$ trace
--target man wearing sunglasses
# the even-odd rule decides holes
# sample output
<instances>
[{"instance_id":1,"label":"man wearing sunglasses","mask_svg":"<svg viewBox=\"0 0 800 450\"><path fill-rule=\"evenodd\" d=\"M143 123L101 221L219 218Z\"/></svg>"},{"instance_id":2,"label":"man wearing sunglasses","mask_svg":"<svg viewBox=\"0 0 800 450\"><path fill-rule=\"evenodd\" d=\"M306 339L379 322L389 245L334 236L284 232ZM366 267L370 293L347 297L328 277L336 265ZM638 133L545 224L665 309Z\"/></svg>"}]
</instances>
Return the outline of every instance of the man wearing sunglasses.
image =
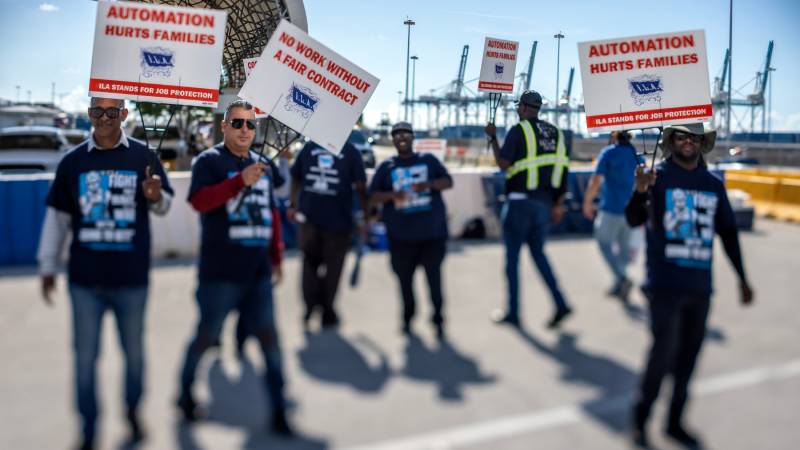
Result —
<instances>
[{"instance_id":1,"label":"man wearing sunglasses","mask_svg":"<svg viewBox=\"0 0 800 450\"><path fill-rule=\"evenodd\" d=\"M168 212L173 191L158 158L140 141L127 137L120 126L129 114L122 99L92 98L88 113L94 128L90 138L65 155L58 167L47 198L47 209L40 241L38 257L44 298L48 305L52 305L51 295L55 288L55 272L64 238L71 227L72 239L69 255L68 286L72 307L73 337L77 407L83 421L81 449L93 449L99 412L95 388L95 369L101 338L102 317L107 309L114 313L125 358L125 398L132 443L141 440L145 436L138 417L138 409L143 390L144 357L143 340L144 313L147 297L150 260L150 234L149 211L161 216Z\"/></svg>"},{"instance_id":2,"label":"man wearing sunglasses","mask_svg":"<svg viewBox=\"0 0 800 450\"><path fill-rule=\"evenodd\" d=\"M244 326L257 337L266 365L265 382L272 410L270 429L279 434L288 435L292 433L285 414L284 381L278 335L274 317L272 284L280 282L283 246L279 214L273 192L273 181L266 167L250 149L256 134L255 114L252 105L242 100L236 100L227 107L222 125L224 142L201 153L194 162L188 200L201 217L201 243L196 296L200 311L196 334L188 345L181 375L180 396L177 403L187 421L195 420L200 414L192 392L196 369L204 352L217 342L225 319L229 312L238 308Z\"/></svg>"},{"instance_id":3,"label":"man wearing sunglasses","mask_svg":"<svg viewBox=\"0 0 800 450\"><path fill-rule=\"evenodd\" d=\"M714 235L720 235L726 253L738 275L741 304L748 305L753 301L753 293L746 278L739 243L735 217L727 196L723 181L707 170L702 155L713 150L716 131L705 130L702 123L667 127L663 133L663 149L666 159L652 172L640 165L636 170L635 191L625 210L626 218L631 227L646 224L647 248L647 278L643 287L649 302L652 343L633 414L632 437L636 445L647 448L646 423L666 373L673 373L673 392L665 431L669 436L688 448L701 448L698 438L684 428L682 421L684 407L688 398L688 385L704 339L712 289L711 271Z\"/></svg>"}]
</instances>

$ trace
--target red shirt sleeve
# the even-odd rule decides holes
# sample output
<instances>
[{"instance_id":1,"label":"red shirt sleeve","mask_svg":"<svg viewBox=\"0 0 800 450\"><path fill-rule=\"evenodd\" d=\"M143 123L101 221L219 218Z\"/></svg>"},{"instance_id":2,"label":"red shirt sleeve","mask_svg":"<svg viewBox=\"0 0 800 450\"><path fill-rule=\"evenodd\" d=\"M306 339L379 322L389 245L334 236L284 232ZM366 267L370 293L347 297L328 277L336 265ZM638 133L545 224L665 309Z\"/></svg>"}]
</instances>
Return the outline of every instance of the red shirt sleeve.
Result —
<instances>
[{"instance_id":1,"label":"red shirt sleeve","mask_svg":"<svg viewBox=\"0 0 800 450\"><path fill-rule=\"evenodd\" d=\"M214 185L203 187L191 196L190 202L195 210L201 213L205 213L218 208L225 204L228 200L236 196L246 186L240 173L220 183Z\"/></svg>"},{"instance_id":2,"label":"red shirt sleeve","mask_svg":"<svg viewBox=\"0 0 800 450\"><path fill-rule=\"evenodd\" d=\"M282 231L280 214L278 209L273 207L272 210L272 223L273 229L272 238L270 246L270 254L272 266L280 266L283 258L284 244L282 237Z\"/></svg>"}]
</instances>

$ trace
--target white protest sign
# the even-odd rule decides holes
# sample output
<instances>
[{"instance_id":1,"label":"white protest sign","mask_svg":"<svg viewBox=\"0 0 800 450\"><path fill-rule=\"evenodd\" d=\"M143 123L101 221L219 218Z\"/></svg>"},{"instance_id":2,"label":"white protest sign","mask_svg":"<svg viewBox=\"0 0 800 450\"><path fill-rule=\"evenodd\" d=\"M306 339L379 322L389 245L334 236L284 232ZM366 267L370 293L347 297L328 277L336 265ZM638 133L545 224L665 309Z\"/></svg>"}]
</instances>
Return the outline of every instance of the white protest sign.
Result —
<instances>
[{"instance_id":1,"label":"white protest sign","mask_svg":"<svg viewBox=\"0 0 800 450\"><path fill-rule=\"evenodd\" d=\"M375 77L315 40L299 28L283 19L273 34L259 60L239 93L240 97L259 107L277 120L337 155L345 143L355 123L375 90L379 80Z\"/></svg>"},{"instance_id":2,"label":"white protest sign","mask_svg":"<svg viewBox=\"0 0 800 450\"><path fill-rule=\"evenodd\" d=\"M259 58L246 58L243 59L245 78L247 79L252 71L252 70L257 64ZM261 119L269 117L265 112L257 107L254 107L256 119Z\"/></svg>"},{"instance_id":3,"label":"white protest sign","mask_svg":"<svg viewBox=\"0 0 800 450\"><path fill-rule=\"evenodd\" d=\"M709 121L712 117L707 59L704 30L690 31L578 43L587 126L590 131L605 131L644 128Z\"/></svg>"},{"instance_id":4,"label":"white protest sign","mask_svg":"<svg viewBox=\"0 0 800 450\"><path fill-rule=\"evenodd\" d=\"M98 1L89 95L146 102L215 107L219 98L219 81L227 15L225 11L142 4L144 3Z\"/></svg>"},{"instance_id":5,"label":"white protest sign","mask_svg":"<svg viewBox=\"0 0 800 450\"><path fill-rule=\"evenodd\" d=\"M415 139L413 142L413 148L415 153L429 153L434 155L442 162L444 162L447 146L447 141L444 139Z\"/></svg>"},{"instance_id":6,"label":"white protest sign","mask_svg":"<svg viewBox=\"0 0 800 450\"><path fill-rule=\"evenodd\" d=\"M485 42L478 86L479 91L495 93L509 93L513 91L514 87L515 70L519 46L518 42L486 37Z\"/></svg>"}]
</instances>

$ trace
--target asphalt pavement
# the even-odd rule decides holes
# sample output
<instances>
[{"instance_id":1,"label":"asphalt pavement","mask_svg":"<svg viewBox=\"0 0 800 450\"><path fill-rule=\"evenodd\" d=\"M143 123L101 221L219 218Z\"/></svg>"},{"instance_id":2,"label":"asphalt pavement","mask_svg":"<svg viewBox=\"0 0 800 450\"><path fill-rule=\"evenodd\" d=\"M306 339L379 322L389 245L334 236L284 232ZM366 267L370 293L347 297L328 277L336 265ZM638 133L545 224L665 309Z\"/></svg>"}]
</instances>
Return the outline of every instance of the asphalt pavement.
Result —
<instances>
[{"instance_id":1,"label":"asphalt pavement","mask_svg":"<svg viewBox=\"0 0 800 450\"><path fill-rule=\"evenodd\" d=\"M177 392L179 364L196 321L194 260L159 261L153 271L146 323L147 375L143 416L149 435L142 449L429 449L625 449L628 410L649 343L646 306L638 291L627 307L604 295L611 279L594 241L587 236L551 240L546 250L575 313L558 332L543 327L553 310L542 283L527 256L521 266L523 331L490 324L489 312L504 303L503 248L498 242L451 241L443 272L448 340L438 343L428 321L430 310L422 272L417 275L418 314L411 339L400 335L400 295L385 252L365 255L359 286L351 289L344 276L337 304L344 323L338 331L302 330L298 255L289 254L284 267L285 279L274 291L291 407L290 417L299 435L294 440L279 439L269 435L260 374L263 366L256 343L249 341L244 362L235 358L232 319L227 323L220 351L209 352L199 369L198 396L210 407L210 419L193 425L182 424L172 406ZM742 235L745 263L756 293L756 305L745 309L738 304L735 275L717 242L714 274L716 289L706 342L695 378L686 422L700 433L709 449L795 449L800 438L800 305L798 301L800 230L797 225L759 220L754 231ZM36 271L23 268L0 272L0 359L0 449L67 449L76 443L79 422L73 408L70 308L62 276L52 309L39 300ZM101 449L126 449L122 397L122 360L112 316L106 316L98 376L102 406ZM677 449L660 434L669 385L665 385L650 428L656 449ZM642 280L641 258L632 269L633 279ZM349 256L345 275L354 262Z\"/></svg>"}]
</instances>

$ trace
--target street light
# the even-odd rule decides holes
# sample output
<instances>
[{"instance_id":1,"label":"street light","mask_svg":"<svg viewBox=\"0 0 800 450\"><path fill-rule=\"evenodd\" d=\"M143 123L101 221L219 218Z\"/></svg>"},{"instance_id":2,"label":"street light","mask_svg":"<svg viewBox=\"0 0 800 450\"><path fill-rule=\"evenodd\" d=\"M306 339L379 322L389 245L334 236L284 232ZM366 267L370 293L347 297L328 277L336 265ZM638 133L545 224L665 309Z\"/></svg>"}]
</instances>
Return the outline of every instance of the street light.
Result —
<instances>
[{"instance_id":1,"label":"street light","mask_svg":"<svg viewBox=\"0 0 800 450\"><path fill-rule=\"evenodd\" d=\"M415 98L415 71L416 63L419 57L415 55L410 57L412 64L411 97L412 102L416 99ZM414 122L415 114L415 105L412 103L411 107L411 119L412 127Z\"/></svg>"},{"instance_id":2,"label":"street light","mask_svg":"<svg viewBox=\"0 0 800 450\"><path fill-rule=\"evenodd\" d=\"M408 27L407 40L407 51L406 70L406 74L405 91L406 95L405 100L405 108L404 113L405 117L405 121L409 121L408 112L408 102L409 80L409 73L410 51L410 35L411 27L415 25L414 21L410 19L407 19L402 23Z\"/></svg>"},{"instance_id":3,"label":"street light","mask_svg":"<svg viewBox=\"0 0 800 450\"><path fill-rule=\"evenodd\" d=\"M16 103L18 104L20 100L20 92L21 86L19 85L17 85L15 86L16 90Z\"/></svg>"},{"instance_id":4,"label":"street light","mask_svg":"<svg viewBox=\"0 0 800 450\"><path fill-rule=\"evenodd\" d=\"M402 97L403 91L399 90L398 92L397 90L398 98L398 112L397 121L398 123L401 119L400 118L400 106L402 102Z\"/></svg>"},{"instance_id":5,"label":"street light","mask_svg":"<svg viewBox=\"0 0 800 450\"><path fill-rule=\"evenodd\" d=\"M565 37L560 30L554 37L557 41L557 54L556 87L555 106L556 104L555 115L555 125L559 127L559 112L560 108L559 95L559 81L560 69L560 41Z\"/></svg>"}]
</instances>

